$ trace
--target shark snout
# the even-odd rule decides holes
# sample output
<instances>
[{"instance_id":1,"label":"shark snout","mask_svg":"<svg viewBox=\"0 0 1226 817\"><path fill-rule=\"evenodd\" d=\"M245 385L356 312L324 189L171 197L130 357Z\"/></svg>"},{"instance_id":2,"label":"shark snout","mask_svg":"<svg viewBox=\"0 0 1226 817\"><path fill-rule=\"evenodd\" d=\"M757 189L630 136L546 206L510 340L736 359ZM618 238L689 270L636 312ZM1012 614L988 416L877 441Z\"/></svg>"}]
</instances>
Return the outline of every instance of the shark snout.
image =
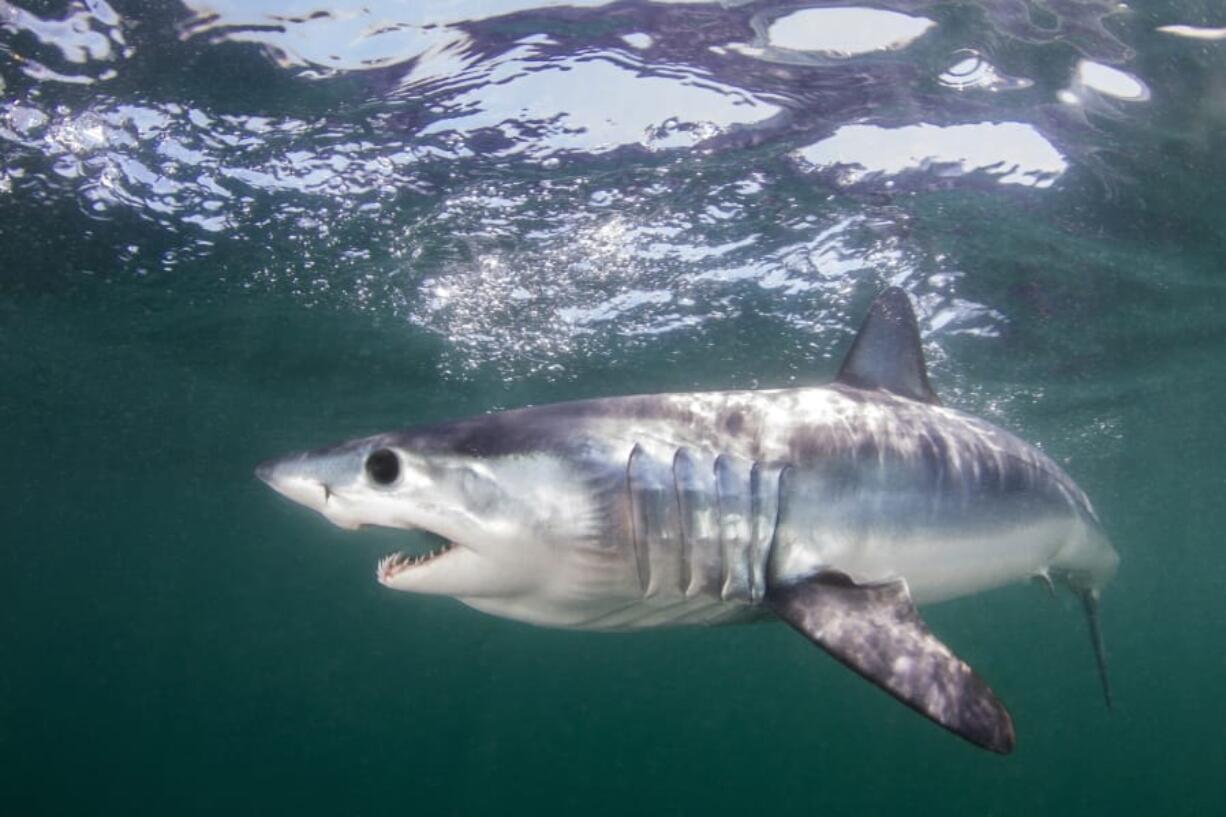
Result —
<instances>
[{"instance_id":1,"label":"shark snout","mask_svg":"<svg viewBox=\"0 0 1226 817\"><path fill-rule=\"evenodd\" d=\"M272 487L273 481L273 476L276 466L276 460L268 460L258 465L255 469L255 476L259 479Z\"/></svg>"},{"instance_id":2,"label":"shark snout","mask_svg":"<svg viewBox=\"0 0 1226 817\"><path fill-rule=\"evenodd\" d=\"M296 502L314 510L323 511L332 492L327 484L311 469L303 467L303 461L297 458L264 461L255 468L255 475L280 494Z\"/></svg>"},{"instance_id":3,"label":"shark snout","mask_svg":"<svg viewBox=\"0 0 1226 817\"><path fill-rule=\"evenodd\" d=\"M338 495L332 481L339 477L342 463L333 458L320 459L308 453L262 462L255 469L255 475L278 493L296 503L320 513L338 527L350 529L359 527L363 521L354 514L353 503Z\"/></svg>"}]
</instances>

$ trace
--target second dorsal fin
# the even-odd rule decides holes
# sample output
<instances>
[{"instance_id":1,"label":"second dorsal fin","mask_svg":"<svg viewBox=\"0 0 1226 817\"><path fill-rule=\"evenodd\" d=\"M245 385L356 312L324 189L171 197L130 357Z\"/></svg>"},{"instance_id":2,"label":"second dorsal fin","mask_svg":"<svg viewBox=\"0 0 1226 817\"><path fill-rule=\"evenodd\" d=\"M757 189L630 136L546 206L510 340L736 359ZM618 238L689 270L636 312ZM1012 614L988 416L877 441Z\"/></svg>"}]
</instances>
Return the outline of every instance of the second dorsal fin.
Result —
<instances>
[{"instance_id":1,"label":"second dorsal fin","mask_svg":"<svg viewBox=\"0 0 1226 817\"><path fill-rule=\"evenodd\" d=\"M873 301L837 376L836 381L853 387L865 389L883 389L910 399L940 405L939 399L929 384L916 318L907 294L899 287L889 287Z\"/></svg>"}]
</instances>

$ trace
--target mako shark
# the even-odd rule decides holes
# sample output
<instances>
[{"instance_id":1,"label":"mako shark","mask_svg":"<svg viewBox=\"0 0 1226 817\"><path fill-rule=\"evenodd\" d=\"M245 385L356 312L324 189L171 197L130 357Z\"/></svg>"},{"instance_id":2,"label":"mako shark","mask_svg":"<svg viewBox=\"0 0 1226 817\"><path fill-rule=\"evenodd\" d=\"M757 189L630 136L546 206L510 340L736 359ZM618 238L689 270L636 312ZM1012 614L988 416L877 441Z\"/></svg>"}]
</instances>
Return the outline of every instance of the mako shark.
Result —
<instances>
[{"instance_id":1,"label":"mako shark","mask_svg":"<svg viewBox=\"0 0 1226 817\"><path fill-rule=\"evenodd\" d=\"M1119 562L1086 495L1048 455L982 419L942 406L929 383L916 320L906 293L893 287L876 298L834 382L820 387L624 396L536 406L371 436L266 462L256 473L274 489L344 528L372 526L429 531L446 544L425 555L392 554L378 562L377 580L395 590L452 596L485 613L544 626L604 630L737 622L772 616L782 619L842 662L918 712L980 747L1007 754L1016 744L1012 718L989 686L926 627L915 606L965 596L1023 580L1063 581L1084 603L1105 696L1111 704L1097 612L1099 594Z\"/></svg>"}]
</instances>

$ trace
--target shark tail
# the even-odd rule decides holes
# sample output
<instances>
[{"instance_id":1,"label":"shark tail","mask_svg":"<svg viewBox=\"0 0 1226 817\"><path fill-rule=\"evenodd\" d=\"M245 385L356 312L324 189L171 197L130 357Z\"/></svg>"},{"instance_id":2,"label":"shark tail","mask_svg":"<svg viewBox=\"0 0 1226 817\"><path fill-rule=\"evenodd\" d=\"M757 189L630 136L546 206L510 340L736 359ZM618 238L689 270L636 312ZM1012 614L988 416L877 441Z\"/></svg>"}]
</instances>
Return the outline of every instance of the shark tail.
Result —
<instances>
[{"instance_id":1,"label":"shark tail","mask_svg":"<svg viewBox=\"0 0 1226 817\"><path fill-rule=\"evenodd\" d=\"M1098 672L1107 709L1113 709L1113 697L1108 672L1106 654L1099 611L1099 593L1096 589L1089 588L1077 591L1080 596L1087 620Z\"/></svg>"}]
</instances>

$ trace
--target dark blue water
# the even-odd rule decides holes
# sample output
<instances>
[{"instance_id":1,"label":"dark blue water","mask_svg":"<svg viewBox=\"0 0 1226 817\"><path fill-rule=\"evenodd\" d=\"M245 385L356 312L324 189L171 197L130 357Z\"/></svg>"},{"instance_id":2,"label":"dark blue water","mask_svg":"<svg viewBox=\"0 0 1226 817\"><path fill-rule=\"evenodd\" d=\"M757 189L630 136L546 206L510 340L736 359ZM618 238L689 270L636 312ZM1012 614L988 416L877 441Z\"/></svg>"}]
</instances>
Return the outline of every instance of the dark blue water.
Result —
<instances>
[{"instance_id":1,"label":"dark blue water","mask_svg":"<svg viewBox=\"0 0 1226 817\"><path fill-rule=\"evenodd\" d=\"M635 813L1216 814L1226 807L1220 757L1226 568L1222 552L1223 256L1226 252L1226 10L1194 1L1125 5L1114 2L632 3L595 0L47 2L0 0L0 815ZM345 437L531 403L617 393L822 383L832 376L870 298L889 283L905 287L917 305L934 383L946 404L975 412L1043 446L1093 498L1123 561L1102 605L1117 708L1105 711L1076 601L1024 585L925 609L925 619L999 691L1017 721L1018 750L1007 759L983 754L913 715L779 625L605 635L540 630L483 616L452 601L394 593L375 584L374 563L398 537L339 531L256 483L251 468L263 458Z\"/></svg>"}]
</instances>

